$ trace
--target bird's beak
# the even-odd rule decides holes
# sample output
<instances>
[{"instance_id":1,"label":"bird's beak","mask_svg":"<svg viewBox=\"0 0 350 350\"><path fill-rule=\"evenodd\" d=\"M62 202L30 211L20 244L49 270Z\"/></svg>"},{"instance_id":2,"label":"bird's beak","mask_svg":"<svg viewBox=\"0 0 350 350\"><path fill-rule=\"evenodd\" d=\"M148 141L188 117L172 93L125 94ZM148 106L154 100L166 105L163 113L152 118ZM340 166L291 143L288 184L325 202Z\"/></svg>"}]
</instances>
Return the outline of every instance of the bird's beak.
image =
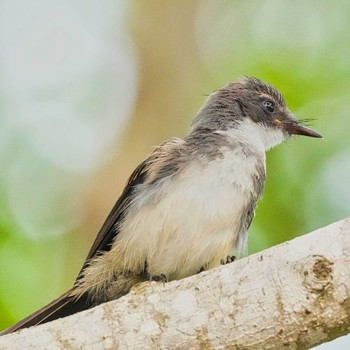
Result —
<instances>
[{"instance_id":1,"label":"bird's beak","mask_svg":"<svg viewBox=\"0 0 350 350\"><path fill-rule=\"evenodd\" d=\"M299 121L295 120L282 121L278 119L274 119L274 124L278 127L282 128L283 130L287 132L291 135L300 135L318 138L323 138L322 135L315 131L307 127L301 123Z\"/></svg>"},{"instance_id":2,"label":"bird's beak","mask_svg":"<svg viewBox=\"0 0 350 350\"><path fill-rule=\"evenodd\" d=\"M292 123L288 123L284 125L284 128L289 134L294 135L300 135L312 137L317 138L323 138L322 135L315 131L309 128L298 122L294 122Z\"/></svg>"}]
</instances>

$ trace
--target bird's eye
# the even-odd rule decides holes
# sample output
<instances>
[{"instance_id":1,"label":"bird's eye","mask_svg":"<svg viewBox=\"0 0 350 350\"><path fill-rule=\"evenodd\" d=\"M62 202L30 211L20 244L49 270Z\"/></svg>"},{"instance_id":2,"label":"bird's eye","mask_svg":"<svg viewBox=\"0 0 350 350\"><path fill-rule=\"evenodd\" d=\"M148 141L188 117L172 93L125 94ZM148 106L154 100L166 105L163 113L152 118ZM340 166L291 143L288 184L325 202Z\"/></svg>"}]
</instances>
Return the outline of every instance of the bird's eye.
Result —
<instances>
[{"instance_id":1,"label":"bird's eye","mask_svg":"<svg viewBox=\"0 0 350 350\"><path fill-rule=\"evenodd\" d=\"M275 107L273 102L272 102L268 100L264 101L263 100L263 105L266 107L269 112L274 112Z\"/></svg>"}]
</instances>

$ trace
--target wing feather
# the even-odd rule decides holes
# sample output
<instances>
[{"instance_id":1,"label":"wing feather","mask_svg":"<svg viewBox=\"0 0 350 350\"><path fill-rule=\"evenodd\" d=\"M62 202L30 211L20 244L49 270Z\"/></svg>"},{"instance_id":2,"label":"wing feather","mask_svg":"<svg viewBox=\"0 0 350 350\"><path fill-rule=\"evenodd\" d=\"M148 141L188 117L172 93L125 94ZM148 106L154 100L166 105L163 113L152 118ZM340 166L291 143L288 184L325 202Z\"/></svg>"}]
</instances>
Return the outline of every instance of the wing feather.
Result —
<instances>
[{"instance_id":1,"label":"wing feather","mask_svg":"<svg viewBox=\"0 0 350 350\"><path fill-rule=\"evenodd\" d=\"M133 172L129 178L127 183L124 189L101 228L89 252L82 268L78 276L77 282L82 275L83 270L88 266L90 260L101 252L109 251L115 238L119 232L119 225L116 225L123 219L127 212L129 203L133 199L135 187L146 182L153 183L158 181L166 176L171 175L178 170L178 166L181 162L180 152L181 146L186 142L180 139L175 138L165 142L161 145L155 148L151 155L142 162ZM169 158L175 158L177 162L173 162L174 166L169 169Z\"/></svg>"}]
</instances>

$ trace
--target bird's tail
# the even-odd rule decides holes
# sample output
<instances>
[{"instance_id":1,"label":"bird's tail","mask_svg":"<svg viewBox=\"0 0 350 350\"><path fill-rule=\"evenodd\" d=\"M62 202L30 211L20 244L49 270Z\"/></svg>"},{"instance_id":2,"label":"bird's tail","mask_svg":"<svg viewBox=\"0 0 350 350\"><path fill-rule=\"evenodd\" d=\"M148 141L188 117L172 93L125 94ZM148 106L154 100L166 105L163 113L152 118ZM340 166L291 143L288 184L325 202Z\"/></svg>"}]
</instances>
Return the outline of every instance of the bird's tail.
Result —
<instances>
[{"instance_id":1,"label":"bird's tail","mask_svg":"<svg viewBox=\"0 0 350 350\"><path fill-rule=\"evenodd\" d=\"M34 313L10 327L1 332L0 331L0 336L11 333L23 328L27 328L36 325L44 323L60 318L65 317L78 312L89 308L88 298L84 295L78 299L74 298L70 296L72 290L69 291Z\"/></svg>"}]
</instances>

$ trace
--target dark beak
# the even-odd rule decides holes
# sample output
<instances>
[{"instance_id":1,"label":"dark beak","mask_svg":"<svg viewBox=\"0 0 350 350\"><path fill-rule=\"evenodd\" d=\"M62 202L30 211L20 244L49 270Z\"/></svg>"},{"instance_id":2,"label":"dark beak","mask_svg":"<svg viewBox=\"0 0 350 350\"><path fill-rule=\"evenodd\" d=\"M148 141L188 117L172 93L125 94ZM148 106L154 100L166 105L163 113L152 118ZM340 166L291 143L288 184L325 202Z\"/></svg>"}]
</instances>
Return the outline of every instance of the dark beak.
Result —
<instances>
[{"instance_id":1,"label":"dark beak","mask_svg":"<svg viewBox=\"0 0 350 350\"><path fill-rule=\"evenodd\" d=\"M289 134L294 135L300 135L312 137L317 138L323 138L322 135L315 131L303 125L298 122L294 122L290 123L287 123L283 125L283 127Z\"/></svg>"}]
</instances>

